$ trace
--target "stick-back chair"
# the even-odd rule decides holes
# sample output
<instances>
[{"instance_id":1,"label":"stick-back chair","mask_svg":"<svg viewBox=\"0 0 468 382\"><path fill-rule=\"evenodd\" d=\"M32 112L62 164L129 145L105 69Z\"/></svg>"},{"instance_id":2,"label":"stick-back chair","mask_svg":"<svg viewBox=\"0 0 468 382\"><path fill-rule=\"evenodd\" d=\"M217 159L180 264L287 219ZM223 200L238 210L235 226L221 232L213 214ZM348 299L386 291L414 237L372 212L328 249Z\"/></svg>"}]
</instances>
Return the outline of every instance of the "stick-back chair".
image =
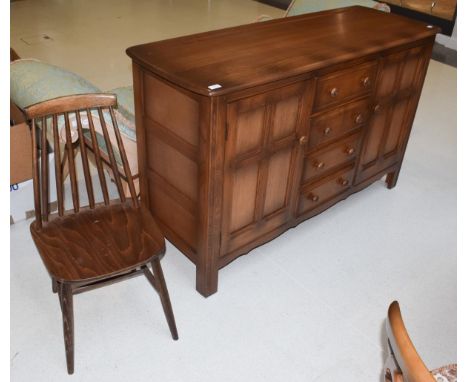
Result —
<instances>
[{"instance_id":1,"label":"stick-back chair","mask_svg":"<svg viewBox=\"0 0 468 382\"><path fill-rule=\"evenodd\" d=\"M386 324L386 328L388 343L388 356L384 370L384 382L432 382L437 381L456 382L457 374L457 364L452 364L430 371L421 359L412 342L405 327L398 302L395 301L389 306Z\"/></svg>"},{"instance_id":2,"label":"stick-back chair","mask_svg":"<svg viewBox=\"0 0 468 382\"><path fill-rule=\"evenodd\" d=\"M86 94L60 97L33 105L24 110L30 126L33 145L33 176L35 219L31 224L30 229L33 239L52 280L52 291L58 294L62 313L68 374L74 373L73 295L138 275L144 275L159 295L173 339L179 338L168 293L160 263L160 257L165 251L164 237L147 208L139 203L132 180L127 159L113 109L116 105L116 96L108 94ZM62 162L59 138L59 120L64 122L67 150L63 151L68 158L70 188L65 187L61 166ZM114 180L119 196L117 202L109 197L110 186L103 170L103 150L99 147L98 140L105 141L108 162L114 174ZM78 139L84 181L78 181L77 157L72 154L71 123L77 125ZM57 194L58 213L51 215L49 205L49 174L54 170L48 167L55 167L55 186ZM129 182L131 198L126 198L116 160L118 154ZM52 129L55 166L49 165L47 148L47 129ZM92 149L98 177L91 175L88 151ZM114 152L111 142L112 133L117 143L118 152ZM96 134L95 123L101 123L102 135ZM73 209L67 212L64 204L67 200L72 203ZM86 191L87 198L79 198ZM152 273L147 265L151 264ZM102 196L103 202L97 202ZM67 199L71 192L71 200Z\"/></svg>"}]
</instances>

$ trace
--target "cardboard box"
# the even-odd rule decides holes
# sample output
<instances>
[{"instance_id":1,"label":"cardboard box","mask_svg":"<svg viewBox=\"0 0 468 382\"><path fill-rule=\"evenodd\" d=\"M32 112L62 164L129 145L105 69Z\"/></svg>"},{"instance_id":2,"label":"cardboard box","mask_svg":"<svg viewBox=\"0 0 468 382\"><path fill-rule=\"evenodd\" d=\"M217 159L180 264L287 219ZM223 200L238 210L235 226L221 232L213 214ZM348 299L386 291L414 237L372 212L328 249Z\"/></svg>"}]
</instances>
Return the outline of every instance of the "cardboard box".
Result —
<instances>
[{"instance_id":1,"label":"cardboard box","mask_svg":"<svg viewBox=\"0 0 468 382\"><path fill-rule=\"evenodd\" d=\"M10 185L22 182L32 178L32 147L30 130L22 113L10 99Z\"/></svg>"},{"instance_id":2,"label":"cardboard box","mask_svg":"<svg viewBox=\"0 0 468 382\"><path fill-rule=\"evenodd\" d=\"M10 224L16 223L16 222L27 219L34 216L34 199L33 180L31 179L25 181L16 183L10 185ZM54 160L54 153L48 154L49 168L49 206L51 213L57 209L57 200L55 179ZM30 169L32 166L30 162Z\"/></svg>"},{"instance_id":3,"label":"cardboard box","mask_svg":"<svg viewBox=\"0 0 468 382\"><path fill-rule=\"evenodd\" d=\"M23 182L32 178L32 146L29 126L25 123L21 123L10 127L10 185Z\"/></svg>"}]
</instances>

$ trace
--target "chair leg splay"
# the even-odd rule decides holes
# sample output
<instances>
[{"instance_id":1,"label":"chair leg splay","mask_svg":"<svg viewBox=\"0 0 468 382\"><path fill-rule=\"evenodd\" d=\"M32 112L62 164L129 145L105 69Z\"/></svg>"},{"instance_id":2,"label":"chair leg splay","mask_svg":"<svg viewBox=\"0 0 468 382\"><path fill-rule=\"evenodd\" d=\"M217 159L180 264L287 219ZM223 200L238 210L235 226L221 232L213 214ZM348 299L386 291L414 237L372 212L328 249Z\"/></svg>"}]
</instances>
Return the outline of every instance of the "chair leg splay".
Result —
<instances>
[{"instance_id":1,"label":"chair leg splay","mask_svg":"<svg viewBox=\"0 0 468 382\"><path fill-rule=\"evenodd\" d=\"M152 260L151 263L153 271L153 276L159 290L159 294L167 322L169 326L172 336L173 340L178 340L178 334L170 300L167 288L161 266L159 258L155 259L157 260Z\"/></svg>"},{"instance_id":2,"label":"chair leg splay","mask_svg":"<svg viewBox=\"0 0 468 382\"><path fill-rule=\"evenodd\" d=\"M173 313L171 304L168 292L165 282L159 258L155 259L157 260L152 260L151 263L153 273L145 266L143 269L145 276L158 294L160 298L164 313L173 339L178 341L178 334Z\"/></svg>"},{"instance_id":3,"label":"chair leg splay","mask_svg":"<svg viewBox=\"0 0 468 382\"><path fill-rule=\"evenodd\" d=\"M74 374L74 330L73 307L73 297L71 285L62 283L60 283L58 288L60 303L62 311L64 337L67 365L67 369L69 374Z\"/></svg>"}]
</instances>

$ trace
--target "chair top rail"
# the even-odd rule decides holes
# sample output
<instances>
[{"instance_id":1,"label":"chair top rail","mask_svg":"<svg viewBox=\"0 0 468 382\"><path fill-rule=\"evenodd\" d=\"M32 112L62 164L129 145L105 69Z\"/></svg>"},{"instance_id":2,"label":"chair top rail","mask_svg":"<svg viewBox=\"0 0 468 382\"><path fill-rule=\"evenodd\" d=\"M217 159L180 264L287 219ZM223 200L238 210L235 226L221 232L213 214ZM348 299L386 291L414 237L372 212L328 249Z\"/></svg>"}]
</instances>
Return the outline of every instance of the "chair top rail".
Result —
<instances>
[{"instance_id":1,"label":"chair top rail","mask_svg":"<svg viewBox=\"0 0 468 382\"><path fill-rule=\"evenodd\" d=\"M115 107L117 103L115 94L99 93L93 93L91 94L84 94L59 97L32 105L25 108L26 117L29 119L42 117L65 112L103 107Z\"/></svg>"}]
</instances>

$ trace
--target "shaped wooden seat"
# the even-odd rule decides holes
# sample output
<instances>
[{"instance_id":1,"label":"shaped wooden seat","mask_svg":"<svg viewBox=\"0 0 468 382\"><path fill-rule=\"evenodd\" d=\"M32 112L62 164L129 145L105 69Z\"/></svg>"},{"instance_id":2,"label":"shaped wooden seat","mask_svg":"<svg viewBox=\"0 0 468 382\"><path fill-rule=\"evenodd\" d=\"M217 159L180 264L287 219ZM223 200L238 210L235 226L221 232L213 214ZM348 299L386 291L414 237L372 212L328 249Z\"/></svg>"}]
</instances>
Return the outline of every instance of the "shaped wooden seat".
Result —
<instances>
[{"instance_id":1,"label":"shaped wooden seat","mask_svg":"<svg viewBox=\"0 0 468 382\"><path fill-rule=\"evenodd\" d=\"M170 301L160 263L160 257L165 251L164 237L147 208L139 203L131 176L127 159L113 110L116 105L116 96L107 94L88 94L56 98L28 107L25 111L31 128L33 147L33 176L35 211L35 219L30 227L33 239L52 280L52 290L58 292L62 313L68 374L74 373L73 295L135 276L144 275L159 295L173 339L179 339ZM62 160L59 147L58 123L62 115L64 119L66 136L66 151L70 174L69 178L73 211L65 211L65 187L61 167ZM49 164L46 150L48 129L52 129L54 142L55 170L58 212L55 216L50 214L49 201ZM73 123L77 127L79 147L87 197L85 206L80 205L80 192L70 127ZM103 162L111 166L119 196L119 201L110 201L109 190L103 168ZM116 159L117 154L128 179L131 198L126 198ZM93 118L98 118L106 145L105 154L98 144ZM92 182L88 154L91 146L100 182ZM96 192L99 187L103 203L96 203ZM111 139L118 144L119 153L113 153ZM107 124L110 119L113 130L108 132Z\"/></svg>"},{"instance_id":2,"label":"shaped wooden seat","mask_svg":"<svg viewBox=\"0 0 468 382\"><path fill-rule=\"evenodd\" d=\"M153 258L155 253L164 253L164 238L149 212L145 207L134 208L131 204L125 203L84 211L80 213L61 217L52 221L40 230L36 224L31 225L31 233L47 268L54 279L64 282L80 282L117 274L145 264Z\"/></svg>"}]
</instances>

